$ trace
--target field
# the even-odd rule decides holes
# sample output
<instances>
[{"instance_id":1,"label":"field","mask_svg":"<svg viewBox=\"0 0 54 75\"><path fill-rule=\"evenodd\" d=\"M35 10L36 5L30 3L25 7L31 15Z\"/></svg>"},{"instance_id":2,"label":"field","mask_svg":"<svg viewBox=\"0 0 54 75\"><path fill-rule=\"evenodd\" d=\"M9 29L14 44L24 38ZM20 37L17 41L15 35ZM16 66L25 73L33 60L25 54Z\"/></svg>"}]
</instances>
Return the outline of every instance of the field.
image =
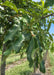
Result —
<instances>
[{"instance_id":1,"label":"field","mask_svg":"<svg viewBox=\"0 0 54 75\"><path fill-rule=\"evenodd\" d=\"M21 59L19 54L12 54L7 58L7 60L6 60L7 62L6 62L7 66L6 66L6 75L30 75L30 73L32 73L33 72L33 68L29 68L29 64L27 60L25 61L24 59L26 59L26 54L23 55L23 58ZM52 75L54 75L54 58L53 57L54 57L54 54L51 53L51 52L49 52L49 57L50 57L50 65L49 68L50 68L50 71ZM0 59L1 59L1 55L0 55ZM0 64L1 64L1 61L0 61ZM0 52L1 53L1 52ZM23 59L23 60L22 59ZM19 62L19 63L18 63ZM17 63L17 64L16 64Z\"/></svg>"},{"instance_id":2,"label":"field","mask_svg":"<svg viewBox=\"0 0 54 75\"><path fill-rule=\"evenodd\" d=\"M30 75L30 74L33 70L31 67L30 69L27 61L23 63L17 66L16 66L13 68L7 71L6 70L6 75Z\"/></svg>"},{"instance_id":3,"label":"field","mask_svg":"<svg viewBox=\"0 0 54 75\"><path fill-rule=\"evenodd\" d=\"M6 60L6 64L9 65L7 64L12 64L12 63L17 61L20 60L20 55L18 54L11 54ZM0 65L1 63L1 54L0 56ZM27 56L24 54L23 57L24 58Z\"/></svg>"},{"instance_id":4,"label":"field","mask_svg":"<svg viewBox=\"0 0 54 75\"><path fill-rule=\"evenodd\" d=\"M26 63L25 60L24 61L22 59L26 59L26 54L23 55L23 58L21 59L19 54L12 54L7 58L6 63L8 65L6 66L6 75L30 75L31 72L32 72L32 68L29 68L29 64L28 61L26 60ZM15 65L15 63L19 61L19 65ZM1 65L1 60L0 60L0 65ZM13 68L10 67L13 65ZM1 55L0 55L0 59L1 59ZM22 61L21 61L22 60Z\"/></svg>"}]
</instances>

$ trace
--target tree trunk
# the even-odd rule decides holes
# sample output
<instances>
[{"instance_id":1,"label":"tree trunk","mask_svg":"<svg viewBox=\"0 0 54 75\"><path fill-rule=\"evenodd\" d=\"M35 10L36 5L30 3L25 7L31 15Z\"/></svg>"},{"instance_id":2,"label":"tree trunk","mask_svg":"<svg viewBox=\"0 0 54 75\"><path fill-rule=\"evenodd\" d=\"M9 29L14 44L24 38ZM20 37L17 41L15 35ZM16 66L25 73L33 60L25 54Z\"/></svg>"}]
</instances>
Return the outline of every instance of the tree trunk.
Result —
<instances>
[{"instance_id":1,"label":"tree trunk","mask_svg":"<svg viewBox=\"0 0 54 75\"><path fill-rule=\"evenodd\" d=\"M6 60L4 60L4 53L6 50L6 45L7 44L3 43L3 47L1 60L1 75L5 75L5 72ZM2 0L2 2L5 2L7 0ZM4 28L4 34L6 30ZM6 7L6 6L5 5L5 7Z\"/></svg>"},{"instance_id":2,"label":"tree trunk","mask_svg":"<svg viewBox=\"0 0 54 75\"><path fill-rule=\"evenodd\" d=\"M34 73L36 73L36 65L34 60ZM34 54L34 59L36 55L36 51Z\"/></svg>"},{"instance_id":3,"label":"tree trunk","mask_svg":"<svg viewBox=\"0 0 54 75\"><path fill-rule=\"evenodd\" d=\"M34 73L36 73L36 66L34 62Z\"/></svg>"},{"instance_id":4,"label":"tree trunk","mask_svg":"<svg viewBox=\"0 0 54 75\"><path fill-rule=\"evenodd\" d=\"M48 51L47 49L44 55L43 60L46 61L47 57Z\"/></svg>"},{"instance_id":5,"label":"tree trunk","mask_svg":"<svg viewBox=\"0 0 54 75\"><path fill-rule=\"evenodd\" d=\"M5 72L6 60L4 60L4 53L6 50L6 46L7 45L3 44L3 48L1 61L1 75L5 75Z\"/></svg>"}]
</instances>

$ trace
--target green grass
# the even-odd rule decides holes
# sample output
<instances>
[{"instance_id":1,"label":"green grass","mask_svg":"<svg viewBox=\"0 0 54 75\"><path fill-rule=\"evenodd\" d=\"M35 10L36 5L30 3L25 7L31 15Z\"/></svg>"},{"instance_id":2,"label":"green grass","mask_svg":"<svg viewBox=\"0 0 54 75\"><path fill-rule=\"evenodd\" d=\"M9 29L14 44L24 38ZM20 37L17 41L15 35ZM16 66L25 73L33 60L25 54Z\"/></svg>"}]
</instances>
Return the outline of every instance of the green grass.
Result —
<instances>
[{"instance_id":1,"label":"green grass","mask_svg":"<svg viewBox=\"0 0 54 75\"><path fill-rule=\"evenodd\" d=\"M1 65L1 54L0 56L0 67Z\"/></svg>"},{"instance_id":2,"label":"green grass","mask_svg":"<svg viewBox=\"0 0 54 75\"><path fill-rule=\"evenodd\" d=\"M0 60L0 67L1 65L1 58Z\"/></svg>"},{"instance_id":3,"label":"green grass","mask_svg":"<svg viewBox=\"0 0 54 75\"><path fill-rule=\"evenodd\" d=\"M50 52L49 51L50 61L51 67L51 71L52 75L54 75L54 54Z\"/></svg>"},{"instance_id":4,"label":"green grass","mask_svg":"<svg viewBox=\"0 0 54 75\"><path fill-rule=\"evenodd\" d=\"M15 66L15 67L10 69L6 71L6 75L30 75L30 74L33 70L33 68L29 68L29 67L28 63L29 65L28 61L25 62L17 66Z\"/></svg>"},{"instance_id":5,"label":"green grass","mask_svg":"<svg viewBox=\"0 0 54 75\"><path fill-rule=\"evenodd\" d=\"M7 64L12 64L12 63L17 61L20 60L20 55L18 54L12 54L7 58L6 63ZM27 56L24 54L23 57L24 58Z\"/></svg>"},{"instance_id":6,"label":"green grass","mask_svg":"<svg viewBox=\"0 0 54 75\"><path fill-rule=\"evenodd\" d=\"M9 65L7 64L11 64L19 60L20 60L20 55L18 54L11 54L6 60L6 64ZM24 59L26 56L26 54L24 54L23 57ZM0 57L0 66L1 64L1 55Z\"/></svg>"},{"instance_id":7,"label":"green grass","mask_svg":"<svg viewBox=\"0 0 54 75\"><path fill-rule=\"evenodd\" d=\"M0 56L2 53L2 51L0 51Z\"/></svg>"},{"instance_id":8,"label":"green grass","mask_svg":"<svg viewBox=\"0 0 54 75\"><path fill-rule=\"evenodd\" d=\"M17 66L15 66L15 67L10 69L6 71L6 75L30 75L30 74L33 70L33 68L29 68L28 61L27 61L25 62L24 62L21 64ZM51 71L52 75L54 75L54 53L53 55L50 51L49 53L51 66Z\"/></svg>"}]
</instances>

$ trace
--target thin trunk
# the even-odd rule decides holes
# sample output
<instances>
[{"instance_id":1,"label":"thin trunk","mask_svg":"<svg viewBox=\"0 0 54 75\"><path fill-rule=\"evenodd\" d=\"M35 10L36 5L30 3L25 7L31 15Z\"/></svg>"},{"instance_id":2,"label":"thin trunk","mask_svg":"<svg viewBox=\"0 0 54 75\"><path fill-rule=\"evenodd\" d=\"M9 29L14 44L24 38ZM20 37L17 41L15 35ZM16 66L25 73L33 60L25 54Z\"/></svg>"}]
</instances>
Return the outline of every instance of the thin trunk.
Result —
<instances>
[{"instance_id":1,"label":"thin trunk","mask_svg":"<svg viewBox=\"0 0 54 75\"><path fill-rule=\"evenodd\" d=\"M7 44L3 43L3 47L1 60L1 75L5 75L5 72L6 60L4 60L4 53L6 50L6 45ZM5 2L7 0L2 0L2 2ZM4 28L4 34L6 30Z\"/></svg>"},{"instance_id":2,"label":"thin trunk","mask_svg":"<svg viewBox=\"0 0 54 75\"><path fill-rule=\"evenodd\" d=\"M4 60L4 53L6 49L5 43L4 45L3 43L3 48L1 61L1 75L5 75L5 72L6 60Z\"/></svg>"},{"instance_id":3,"label":"thin trunk","mask_svg":"<svg viewBox=\"0 0 54 75\"><path fill-rule=\"evenodd\" d=\"M34 75L36 72L36 66L34 62Z\"/></svg>"},{"instance_id":4,"label":"thin trunk","mask_svg":"<svg viewBox=\"0 0 54 75\"><path fill-rule=\"evenodd\" d=\"M36 65L34 60L34 75L36 72ZM36 51L34 54L34 59L36 55Z\"/></svg>"},{"instance_id":5,"label":"thin trunk","mask_svg":"<svg viewBox=\"0 0 54 75\"><path fill-rule=\"evenodd\" d=\"M44 55L43 60L46 61L48 52L48 50L46 50L46 53Z\"/></svg>"},{"instance_id":6,"label":"thin trunk","mask_svg":"<svg viewBox=\"0 0 54 75\"><path fill-rule=\"evenodd\" d=\"M24 58L23 57L23 51L20 55L20 59Z\"/></svg>"}]
</instances>

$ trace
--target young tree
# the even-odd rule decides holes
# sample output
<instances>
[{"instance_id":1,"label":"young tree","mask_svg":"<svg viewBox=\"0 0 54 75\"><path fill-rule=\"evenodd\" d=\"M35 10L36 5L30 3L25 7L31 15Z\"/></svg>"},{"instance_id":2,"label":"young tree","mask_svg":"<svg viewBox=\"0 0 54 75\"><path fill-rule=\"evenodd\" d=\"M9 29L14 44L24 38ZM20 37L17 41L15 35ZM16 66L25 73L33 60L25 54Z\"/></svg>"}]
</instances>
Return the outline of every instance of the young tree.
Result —
<instances>
[{"instance_id":1,"label":"young tree","mask_svg":"<svg viewBox=\"0 0 54 75\"><path fill-rule=\"evenodd\" d=\"M2 47L2 43L5 43L3 44L5 48L3 48L4 51L2 55L3 55L2 58L3 59L2 62L3 65L7 56L8 58L8 56L11 52L11 50L15 50L17 54L18 53L19 53L21 48L23 47L23 49L26 49L27 57L27 58L29 62L30 67L35 66L34 68L34 72L35 72L35 68L36 68L40 67L40 71L44 73L45 73L45 65L44 67L45 61L43 59L43 54L46 49L48 50L49 46L49 44L51 41L49 40L52 40L52 37L49 32L50 27L52 22L54 22L53 19L53 17L50 21L48 18L49 16L53 16L54 15L53 10L49 10L48 7L49 6L51 5L50 2L48 6L47 3L48 5L48 1L44 3L45 2L41 0L41 2L35 2L31 0L27 1L29 0L9 0L7 1L3 2L5 3L1 2L0 4L3 8L4 7L5 10L2 10L1 8L0 12L1 11L0 15L1 13L1 18L0 16L1 20L0 23L2 30L3 33L0 34L2 35L1 38L2 36L1 41L2 39L1 43L1 47ZM5 75L5 67L4 65L2 69L1 67L1 75Z\"/></svg>"}]
</instances>

